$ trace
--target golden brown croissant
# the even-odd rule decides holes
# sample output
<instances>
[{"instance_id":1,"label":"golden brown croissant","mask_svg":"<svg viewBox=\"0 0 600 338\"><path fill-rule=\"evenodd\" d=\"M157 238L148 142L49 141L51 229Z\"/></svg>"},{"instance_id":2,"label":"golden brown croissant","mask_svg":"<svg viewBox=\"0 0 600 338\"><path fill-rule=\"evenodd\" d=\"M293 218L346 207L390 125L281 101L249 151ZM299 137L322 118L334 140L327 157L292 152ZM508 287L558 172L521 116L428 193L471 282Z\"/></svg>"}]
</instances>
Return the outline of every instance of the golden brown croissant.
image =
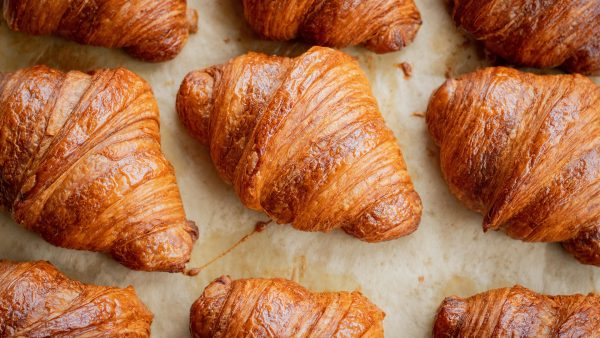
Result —
<instances>
[{"instance_id":1,"label":"golden brown croissant","mask_svg":"<svg viewBox=\"0 0 600 338\"><path fill-rule=\"evenodd\" d=\"M84 44L115 48L124 48L129 54L144 61L157 62L173 59L183 48L191 32L195 32L197 28L197 13L191 9L187 9L186 0L8 0L4 0L2 10L9 27L13 30L35 35L57 35Z\"/></svg>"},{"instance_id":2,"label":"golden brown croissant","mask_svg":"<svg viewBox=\"0 0 600 338\"><path fill-rule=\"evenodd\" d=\"M329 231L338 227L365 241L373 242L393 239L413 232L419 224L422 208L420 198L415 192L395 137L385 124L365 76L354 59L344 53L327 48L316 47L296 58L277 57L251 53L235 58L228 63L188 74L180 89L177 100L177 110L183 122L193 135L210 148L211 157L221 177L232 184L245 205L256 210L262 210L279 223L292 223L295 228L306 231Z\"/></svg>"},{"instance_id":3,"label":"golden brown croissant","mask_svg":"<svg viewBox=\"0 0 600 338\"><path fill-rule=\"evenodd\" d=\"M560 242L582 262L600 266L600 87L585 77L578 75L536 75L500 67L485 69L448 81L432 96L427 113L429 131L439 146L442 171L453 193L470 208L484 214L484 229L503 230L512 237L526 241Z\"/></svg>"},{"instance_id":4,"label":"golden brown croissant","mask_svg":"<svg viewBox=\"0 0 600 338\"><path fill-rule=\"evenodd\" d=\"M418 9L412 0L365 0L361 1L349 0L243 0L245 16L253 30L266 39L281 40L289 40L300 38L318 45L342 48L347 46L363 44L367 48L378 53L398 51L413 41L422 21Z\"/></svg>"},{"instance_id":5,"label":"golden brown croissant","mask_svg":"<svg viewBox=\"0 0 600 338\"><path fill-rule=\"evenodd\" d=\"M124 69L100 70L89 75L78 72L65 73L42 66L38 66L0 76L0 205L9 210L16 221L29 229L39 233L50 243L62 247L110 253L117 260L130 268L144 270L182 271L189 259L193 244L197 237L197 228L193 223L186 220L173 168L163 155L160 146L158 107L148 84L136 75Z\"/></svg>"},{"instance_id":6,"label":"golden brown croissant","mask_svg":"<svg viewBox=\"0 0 600 338\"><path fill-rule=\"evenodd\" d=\"M123 289L85 284L69 279L48 262L35 262L17 263L6 261L0 261L0 337L149 337L153 315L139 299L131 286Z\"/></svg>"},{"instance_id":7,"label":"golden brown croissant","mask_svg":"<svg viewBox=\"0 0 600 338\"><path fill-rule=\"evenodd\" d=\"M504 337L540 338L547 337L600 337L600 298L597 294L561 296L547 296L539 294L518 285L511 288L506 288L491 290L465 299L458 297L449 297L444 300L438 311L434 325L433 334L434 338L473 337L481 338Z\"/></svg>"},{"instance_id":8,"label":"golden brown croissant","mask_svg":"<svg viewBox=\"0 0 600 338\"><path fill-rule=\"evenodd\" d=\"M456 23L475 38L483 41L487 49L507 60L524 66L541 67L561 67L571 72L600 73L600 0L550 0L544 1L522 0L454 0L453 16Z\"/></svg>"},{"instance_id":9,"label":"golden brown croissant","mask_svg":"<svg viewBox=\"0 0 600 338\"><path fill-rule=\"evenodd\" d=\"M190 316L190 329L194 338L209 337L213 338L224 337L374 337L383 337L383 321L385 313L358 292L330 292L314 293L291 281L283 279L243 279L233 281L224 275L207 286L202 295L192 306Z\"/></svg>"}]
</instances>

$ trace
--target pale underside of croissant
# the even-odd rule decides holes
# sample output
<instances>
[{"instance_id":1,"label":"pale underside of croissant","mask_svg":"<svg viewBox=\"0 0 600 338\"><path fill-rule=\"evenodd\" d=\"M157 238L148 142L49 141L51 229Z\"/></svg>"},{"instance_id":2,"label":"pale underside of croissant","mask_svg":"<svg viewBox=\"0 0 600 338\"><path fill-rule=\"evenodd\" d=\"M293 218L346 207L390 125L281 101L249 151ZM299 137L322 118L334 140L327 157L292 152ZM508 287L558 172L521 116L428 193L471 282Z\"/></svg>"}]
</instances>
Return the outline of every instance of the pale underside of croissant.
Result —
<instances>
[{"instance_id":1,"label":"pale underside of croissant","mask_svg":"<svg viewBox=\"0 0 600 338\"><path fill-rule=\"evenodd\" d=\"M194 338L244 337L383 337L383 321L385 314L367 299L358 292L328 292L314 293L291 281L283 279L242 279L233 281L228 277L221 277L207 286L202 295L192 306L190 316L190 329Z\"/></svg>"},{"instance_id":2,"label":"pale underside of croissant","mask_svg":"<svg viewBox=\"0 0 600 338\"><path fill-rule=\"evenodd\" d=\"M418 9L412 0L365 0L361 1L349 0L243 0L245 16L253 30L264 38L276 40L290 40L299 38L318 45L342 48L347 46L363 44L367 48L378 53L398 51L413 41L422 21Z\"/></svg>"},{"instance_id":3,"label":"pale underside of croissant","mask_svg":"<svg viewBox=\"0 0 600 338\"><path fill-rule=\"evenodd\" d=\"M454 0L453 16L456 23L475 38L482 41L489 50L507 60L521 65L533 67L561 67L571 72L590 74L600 74L600 0L553 0L543 1L521 0Z\"/></svg>"},{"instance_id":4,"label":"pale underside of croissant","mask_svg":"<svg viewBox=\"0 0 600 338\"><path fill-rule=\"evenodd\" d=\"M49 242L61 247L110 253L117 260L130 268L144 270L182 271L190 257L192 246L197 237L197 228L193 223L186 220L173 168L162 154L160 143L158 107L148 83L126 69L100 70L90 75L78 72L65 73L42 66L37 66L0 76L0 205L10 211L17 222L40 234Z\"/></svg>"},{"instance_id":5,"label":"pale underside of croissant","mask_svg":"<svg viewBox=\"0 0 600 338\"><path fill-rule=\"evenodd\" d=\"M262 210L279 223L291 223L295 228L306 231L328 231L339 228L363 240L373 242L393 239L413 232L419 224L422 208L420 198L415 192L395 137L385 124L365 76L354 59L344 53L327 48L316 47L296 58L275 57L252 53L235 58L228 63L188 74L180 89L177 100L177 110L184 124L196 138L210 147L211 157L221 177L232 184L245 205L256 210Z\"/></svg>"},{"instance_id":6,"label":"pale underside of croissant","mask_svg":"<svg viewBox=\"0 0 600 338\"><path fill-rule=\"evenodd\" d=\"M458 297L449 297L444 300L438 311L434 325L433 334L434 338L474 337L481 338L519 337L526 338L577 337L600 337L600 298L597 294L560 296L547 296L536 293L521 286L491 290L465 299Z\"/></svg>"},{"instance_id":7,"label":"pale underside of croissant","mask_svg":"<svg viewBox=\"0 0 600 338\"><path fill-rule=\"evenodd\" d=\"M512 237L526 241L563 242L564 247L583 263L600 265L600 87L582 75L536 75L500 67L485 69L448 81L432 96L427 113L427 122L431 134L439 146L442 171L453 193L470 208L484 214L484 229L503 230Z\"/></svg>"},{"instance_id":8,"label":"pale underside of croissant","mask_svg":"<svg viewBox=\"0 0 600 338\"><path fill-rule=\"evenodd\" d=\"M139 299L131 286L124 289L83 284L66 277L52 265L46 262L33 262L17 263L6 261L0 261L0 337L149 337L153 315Z\"/></svg>"},{"instance_id":9,"label":"pale underside of croissant","mask_svg":"<svg viewBox=\"0 0 600 338\"><path fill-rule=\"evenodd\" d=\"M10 29L32 35L57 35L84 44L115 48L124 48L129 54L144 61L157 62L173 59L183 48L187 41L189 34L197 30L197 12L187 8L186 0L20 0L4 0L2 9L4 17Z\"/></svg>"}]
</instances>

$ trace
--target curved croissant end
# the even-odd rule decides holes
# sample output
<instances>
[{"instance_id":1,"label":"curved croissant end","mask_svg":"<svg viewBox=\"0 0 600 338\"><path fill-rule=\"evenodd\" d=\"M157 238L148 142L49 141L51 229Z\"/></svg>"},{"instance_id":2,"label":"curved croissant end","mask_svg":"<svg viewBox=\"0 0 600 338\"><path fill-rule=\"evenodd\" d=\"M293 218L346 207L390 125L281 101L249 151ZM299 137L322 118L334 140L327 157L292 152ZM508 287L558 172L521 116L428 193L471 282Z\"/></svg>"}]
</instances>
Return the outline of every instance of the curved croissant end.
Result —
<instances>
[{"instance_id":1,"label":"curved croissant end","mask_svg":"<svg viewBox=\"0 0 600 338\"><path fill-rule=\"evenodd\" d=\"M584 263L600 265L600 110L600 87L585 77L578 75L534 75L507 68L498 67L481 70L446 82L431 98L427 114L427 123L431 134L439 146L442 171L453 193L469 207L485 215L484 229L503 229L512 237L526 241L565 242L565 247Z\"/></svg>"},{"instance_id":2,"label":"curved croissant end","mask_svg":"<svg viewBox=\"0 0 600 338\"><path fill-rule=\"evenodd\" d=\"M189 34L197 31L197 12L187 8L186 0L97 0L93 1L75 0L5 0L2 7L4 16L10 29L34 35L57 35L84 44L115 48L124 48L129 54L144 61L155 62L167 61L176 57L186 44Z\"/></svg>"},{"instance_id":3,"label":"curved croissant end","mask_svg":"<svg viewBox=\"0 0 600 338\"><path fill-rule=\"evenodd\" d=\"M573 73L600 74L600 1L563 0L543 1L533 2L529 0L454 0L453 16L456 23L475 38L482 41L489 50L507 60L521 65L533 67L561 67Z\"/></svg>"},{"instance_id":4,"label":"curved croissant end","mask_svg":"<svg viewBox=\"0 0 600 338\"><path fill-rule=\"evenodd\" d=\"M7 261L0 261L0 337L74 337L78 336L95 337L149 337L153 315L137 296L132 286L124 289L83 284L69 279L48 262L41 262L16 263Z\"/></svg>"},{"instance_id":5,"label":"curved croissant end","mask_svg":"<svg viewBox=\"0 0 600 338\"><path fill-rule=\"evenodd\" d=\"M204 291L201 297L193 304L190 314L190 329L194 338L210 337L214 338L243 336L276 337L383 337L383 320L386 315L359 292L330 292L314 293L291 281L283 279L244 279L232 281L229 277L223 276L211 283Z\"/></svg>"},{"instance_id":6,"label":"curved croissant end","mask_svg":"<svg viewBox=\"0 0 600 338\"><path fill-rule=\"evenodd\" d=\"M561 296L546 296L517 285L511 288L506 288L491 290L465 299L458 297L449 297L445 299L438 310L434 325L433 338L472 337L534 337L538 338L551 337L593 337L600 331L600 298L597 294Z\"/></svg>"},{"instance_id":7,"label":"curved croissant end","mask_svg":"<svg viewBox=\"0 0 600 338\"><path fill-rule=\"evenodd\" d=\"M198 230L192 222L186 220L172 166L164 157L160 148L159 115L157 104L147 83L126 69L100 70L89 75L78 72L65 73L42 66L37 66L0 76L0 127L2 131L0 142L0 205L11 211L14 219L27 228L39 233L49 242L61 247L110 253L120 262L128 267L141 270L182 271L188 261Z\"/></svg>"},{"instance_id":8,"label":"curved croissant end","mask_svg":"<svg viewBox=\"0 0 600 338\"><path fill-rule=\"evenodd\" d=\"M212 159L221 177L232 184L245 205L256 210L263 210L278 223L292 223L295 228L306 231L329 231L338 227L363 240L373 242L387 240L406 235L417 229L422 210L421 201L414 189L396 140L382 118L366 78L354 60L344 53L326 48L315 47L298 58L274 57L252 53L233 59L229 63L188 74L180 89L177 100L177 110L184 124L196 138L210 147Z\"/></svg>"},{"instance_id":9,"label":"curved croissant end","mask_svg":"<svg viewBox=\"0 0 600 338\"><path fill-rule=\"evenodd\" d=\"M378 53L398 51L413 41L422 22L419 11L412 0L366 0L362 1L344 0L282 0L278 1L264 0L243 0L245 16L253 30L266 39L281 40L289 40L300 38L319 45L342 48L347 46L363 44L369 49Z\"/></svg>"}]
</instances>

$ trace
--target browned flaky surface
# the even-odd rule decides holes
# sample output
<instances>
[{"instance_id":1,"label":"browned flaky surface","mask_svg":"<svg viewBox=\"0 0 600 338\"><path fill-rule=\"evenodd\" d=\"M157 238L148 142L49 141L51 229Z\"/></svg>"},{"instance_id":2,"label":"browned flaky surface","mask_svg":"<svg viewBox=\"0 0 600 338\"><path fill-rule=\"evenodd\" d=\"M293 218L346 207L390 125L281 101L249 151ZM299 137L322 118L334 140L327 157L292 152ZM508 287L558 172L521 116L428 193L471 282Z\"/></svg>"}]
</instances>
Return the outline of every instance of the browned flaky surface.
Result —
<instances>
[{"instance_id":1,"label":"browned flaky surface","mask_svg":"<svg viewBox=\"0 0 600 338\"><path fill-rule=\"evenodd\" d=\"M294 282L284 279L243 279L232 281L229 277L223 276L211 283L204 291L202 295L192 306L190 316L190 329L194 338L246 337L383 337L383 321L385 314L359 292L331 292L313 293Z\"/></svg>"},{"instance_id":2,"label":"browned flaky surface","mask_svg":"<svg viewBox=\"0 0 600 338\"><path fill-rule=\"evenodd\" d=\"M502 229L512 237L527 241L560 242L581 261L589 264L600 265L600 87L582 75L534 75L507 68L498 67L485 69L447 81L431 98L427 114L429 131L440 148L440 160L443 174L453 193L469 207L484 214L484 229Z\"/></svg>"},{"instance_id":3,"label":"browned flaky surface","mask_svg":"<svg viewBox=\"0 0 600 338\"><path fill-rule=\"evenodd\" d=\"M173 168L161 153L158 108L148 83L125 69L99 70L90 75L75 71L64 73L41 65L0 76L0 205L10 211L15 221L40 234L50 243L67 248L106 252L128 267L143 270L182 271L189 258L193 244L197 236L197 228L193 223L186 220Z\"/></svg>"},{"instance_id":4,"label":"browned flaky surface","mask_svg":"<svg viewBox=\"0 0 600 338\"><path fill-rule=\"evenodd\" d=\"M16 263L8 261L0 261L0 337L149 337L153 315L139 299L131 286L124 289L83 284L68 278L47 261Z\"/></svg>"},{"instance_id":5,"label":"browned flaky surface","mask_svg":"<svg viewBox=\"0 0 600 338\"><path fill-rule=\"evenodd\" d=\"M186 0L4 0L2 10L5 19L12 30L37 35L57 35L84 44L94 45L112 48L123 48L134 57L151 62L158 62L173 59L182 49L187 41L190 32L195 32L197 28L197 12L187 9Z\"/></svg>"},{"instance_id":6,"label":"browned flaky surface","mask_svg":"<svg viewBox=\"0 0 600 338\"><path fill-rule=\"evenodd\" d=\"M478 40L482 40L488 49L508 61L531 67L561 67L571 72L600 74L600 0L547 0L543 1L523 0L454 0L453 18L459 26Z\"/></svg>"},{"instance_id":7,"label":"browned flaky surface","mask_svg":"<svg viewBox=\"0 0 600 338\"><path fill-rule=\"evenodd\" d=\"M472 296L466 299L454 296L445 299L438 310L434 325L433 338L450 338L457 337L470 338L514 337L531 338L578 337L595 338L600 337L600 298L597 294L561 296L546 296L517 285L511 288L496 289Z\"/></svg>"},{"instance_id":8,"label":"browned flaky surface","mask_svg":"<svg viewBox=\"0 0 600 338\"><path fill-rule=\"evenodd\" d=\"M299 38L318 45L342 48L347 46L363 44L367 48L378 53L398 51L413 41L421 23L421 16L413 0L277 0L243 0L244 10L245 15L251 27L261 36L268 39L281 40L289 40Z\"/></svg>"},{"instance_id":9,"label":"browned flaky surface","mask_svg":"<svg viewBox=\"0 0 600 338\"><path fill-rule=\"evenodd\" d=\"M251 53L235 58L228 63L188 74L180 89L177 100L177 109L182 121L194 136L209 147L212 159L221 177L232 184L245 205L256 210L262 210L279 223L292 223L295 228L306 231L328 231L339 228L363 240L373 242L393 239L413 232L418 226L422 209L420 198L415 192L395 137L382 118L365 76L354 59L344 53L327 48L316 47L296 58L275 57Z\"/></svg>"}]
</instances>

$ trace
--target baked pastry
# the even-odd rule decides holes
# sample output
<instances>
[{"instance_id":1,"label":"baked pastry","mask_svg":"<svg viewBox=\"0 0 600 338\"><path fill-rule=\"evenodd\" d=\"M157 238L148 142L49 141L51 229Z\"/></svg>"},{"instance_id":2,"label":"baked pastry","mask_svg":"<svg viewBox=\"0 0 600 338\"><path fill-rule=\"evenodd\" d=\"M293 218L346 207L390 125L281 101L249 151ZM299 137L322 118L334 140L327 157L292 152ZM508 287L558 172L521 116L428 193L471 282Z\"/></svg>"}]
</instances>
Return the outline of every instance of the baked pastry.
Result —
<instances>
[{"instance_id":1,"label":"baked pastry","mask_svg":"<svg viewBox=\"0 0 600 338\"><path fill-rule=\"evenodd\" d=\"M193 338L209 337L213 338L226 337L375 337L383 337L383 325L384 313L358 292L329 292L313 293L294 282L283 279L244 279L232 281L229 277L223 276L212 282L204 291L201 297L192 305L190 317L190 328Z\"/></svg>"},{"instance_id":2,"label":"baked pastry","mask_svg":"<svg viewBox=\"0 0 600 338\"><path fill-rule=\"evenodd\" d=\"M4 17L10 29L33 35L57 35L83 44L101 46L111 48L124 48L126 52L139 59L151 62L167 61L176 57L186 44L189 34L197 31L197 13L191 9L187 9L186 0L98 0L91 1L78 0L4 0L2 7Z\"/></svg>"},{"instance_id":3,"label":"baked pastry","mask_svg":"<svg viewBox=\"0 0 600 338\"><path fill-rule=\"evenodd\" d=\"M317 45L341 48L361 44L370 50L379 53L398 51L413 41L422 22L419 11L412 0L364 0L360 1L350 0L243 0L244 14L252 29L264 38L274 40L290 40L299 38Z\"/></svg>"},{"instance_id":4,"label":"baked pastry","mask_svg":"<svg viewBox=\"0 0 600 338\"><path fill-rule=\"evenodd\" d=\"M562 242L565 248L583 263L600 265L600 87L582 75L536 75L507 68L498 67L485 69L449 80L432 95L427 112L427 123L431 134L440 148L440 161L443 174L453 193L470 208L484 214L484 230L504 230L510 237L531 242Z\"/></svg>"},{"instance_id":5,"label":"baked pastry","mask_svg":"<svg viewBox=\"0 0 600 338\"><path fill-rule=\"evenodd\" d=\"M67 278L51 264L43 261L18 263L2 260L0 264L0 337L149 337L153 315L140 300L131 286L124 289L84 284Z\"/></svg>"},{"instance_id":6,"label":"baked pastry","mask_svg":"<svg viewBox=\"0 0 600 338\"><path fill-rule=\"evenodd\" d=\"M505 288L492 290L466 298L454 297L449 297L444 300L437 313L434 325L433 338L472 337L484 338L501 337L543 338L548 337L598 337L600 333L600 298L597 294L560 296L546 296L517 285L511 288Z\"/></svg>"},{"instance_id":7,"label":"baked pastry","mask_svg":"<svg viewBox=\"0 0 600 338\"><path fill-rule=\"evenodd\" d=\"M297 58L280 57L251 53L238 57L225 64L189 73L181 85L177 99L177 110L182 121L192 135L209 147L212 159L221 177L232 185L246 207L265 212L278 223L290 223L299 230L327 232L339 228L364 241L373 242L388 240L412 233L418 226L422 209L420 198L415 191L394 135L384 122L365 76L354 59L343 53L329 48L315 47Z\"/></svg>"},{"instance_id":8,"label":"baked pastry","mask_svg":"<svg viewBox=\"0 0 600 338\"><path fill-rule=\"evenodd\" d=\"M159 113L156 101L148 84L138 76L124 69L98 70L89 75L76 71L65 73L42 66L0 75L0 199L0 205L10 211L14 219L28 229L39 233L52 244L67 248L109 253L122 264L133 269L152 271L183 271L199 232L194 223L186 220L173 168L163 155L160 146Z\"/></svg>"},{"instance_id":9,"label":"baked pastry","mask_svg":"<svg viewBox=\"0 0 600 338\"><path fill-rule=\"evenodd\" d=\"M511 62L530 67L560 67L573 73L600 74L600 1L560 0L535 1L531 0L454 0L453 17L458 26L483 43L488 50Z\"/></svg>"}]
</instances>

